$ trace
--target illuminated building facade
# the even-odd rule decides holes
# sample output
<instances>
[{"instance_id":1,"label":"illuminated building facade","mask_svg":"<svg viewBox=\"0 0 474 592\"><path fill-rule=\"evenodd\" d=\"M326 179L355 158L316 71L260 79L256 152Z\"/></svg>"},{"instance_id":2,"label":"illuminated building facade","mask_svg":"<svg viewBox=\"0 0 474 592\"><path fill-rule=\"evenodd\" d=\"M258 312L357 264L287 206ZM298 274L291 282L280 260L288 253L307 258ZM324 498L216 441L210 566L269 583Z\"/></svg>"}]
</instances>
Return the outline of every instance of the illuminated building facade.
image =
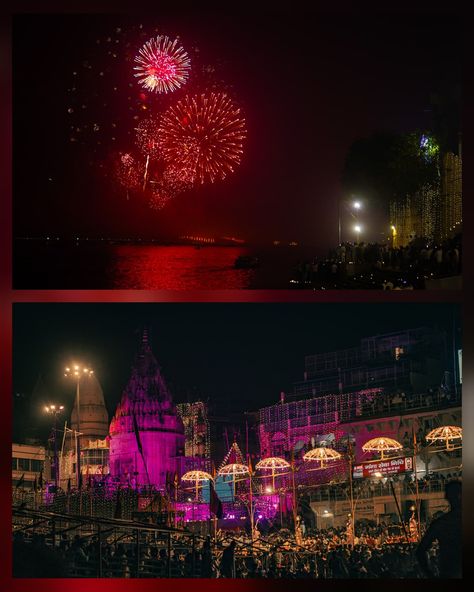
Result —
<instances>
[{"instance_id":1,"label":"illuminated building facade","mask_svg":"<svg viewBox=\"0 0 474 592\"><path fill-rule=\"evenodd\" d=\"M302 494L309 496L311 511L307 518L320 528L345 526L350 509L347 486L349 465L349 452L353 452L353 464L362 463L377 457L377 453L365 453L361 447L370 439L384 436L395 439L402 444L401 458L413 458L414 437L423 448L416 458L417 477L441 475L448 479L459 474L462 469L460 449L453 452L428 450L424 438L430 430L443 425L462 426L460 367L452 373L450 359L435 354L445 350L445 336L443 332L422 328L362 339L359 347L305 357L305 382L296 383L293 395L297 400L285 400L283 393L279 403L259 410L260 457L278 456L294 463L296 484ZM366 479L358 483L362 486L356 517L392 521L397 511L389 482ZM421 494L423 517L429 517L446 507L443 486L438 479L435 484L430 481L421 485ZM313 448L328 446L342 454L341 459L323 468L303 460L304 453ZM414 492L411 472L396 479L395 488L405 514L413 504ZM277 488L288 492L291 488L291 477L277 477Z\"/></svg>"},{"instance_id":2,"label":"illuminated building facade","mask_svg":"<svg viewBox=\"0 0 474 592\"><path fill-rule=\"evenodd\" d=\"M440 219L439 238L442 240L450 237L461 231L462 223L462 160L460 155L449 152L443 155L441 163L440 205Z\"/></svg>"}]
</instances>

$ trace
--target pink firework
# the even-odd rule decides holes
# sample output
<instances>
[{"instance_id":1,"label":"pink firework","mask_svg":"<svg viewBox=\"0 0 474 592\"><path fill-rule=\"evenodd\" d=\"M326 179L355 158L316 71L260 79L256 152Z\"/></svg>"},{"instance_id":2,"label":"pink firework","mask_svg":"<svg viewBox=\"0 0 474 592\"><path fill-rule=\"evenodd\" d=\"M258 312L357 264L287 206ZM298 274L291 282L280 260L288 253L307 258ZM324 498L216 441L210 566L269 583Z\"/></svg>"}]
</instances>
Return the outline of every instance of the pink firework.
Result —
<instances>
[{"instance_id":1,"label":"pink firework","mask_svg":"<svg viewBox=\"0 0 474 592\"><path fill-rule=\"evenodd\" d=\"M224 179L240 162L243 151L243 141L246 135L245 119L241 115L240 110L224 92L211 93L187 96L165 112L161 119L158 135L161 151L161 156L167 164L190 172L197 183L213 182L218 179Z\"/></svg>"},{"instance_id":2,"label":"pink firework","mask_svg":"<svg viewBox=\"0 0 474 592\"><path fill-rule=\"evenodd\" d=\"M183 85L188 79L190 67L190 61L187 53L178 43L178 39L172 41L166 36L158 36L151 39L139 50L139 54L135 57L135 61L138 65L133 68L137 71L135 75L143 87L150 91L158 93L166 93L175 90Z\"/></svg>"}]
</instances>

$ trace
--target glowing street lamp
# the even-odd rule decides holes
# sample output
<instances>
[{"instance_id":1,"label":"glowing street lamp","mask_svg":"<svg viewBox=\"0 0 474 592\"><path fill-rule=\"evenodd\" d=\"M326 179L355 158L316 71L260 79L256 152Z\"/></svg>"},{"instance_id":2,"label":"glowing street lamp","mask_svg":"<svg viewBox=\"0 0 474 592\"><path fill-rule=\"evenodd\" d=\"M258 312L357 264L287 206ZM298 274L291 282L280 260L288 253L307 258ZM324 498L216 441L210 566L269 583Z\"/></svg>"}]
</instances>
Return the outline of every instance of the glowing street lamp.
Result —
<instances>
[{"instance_id":1,"label":"glowing street lamp","mask_svg":"<svg viewBox=\"0 0 474 592\"><path fill-rule=\"evenodd\" d=\"M80 463L80 436L81 432L80 427L80 383L81 379L88 377L90 378L93 374L93 370L89 367L75 363L65 368L64 377L74 379L76 383L76 398L77 420L76 445L76 471L77 487L81 486L80 485L81 468Z\"/></svg>"},{"instance_id":2,"label":"glowing street lamp","mask_svg":"<svg viewBox=\"0 0 474 592\"><path fill-rule=\"evenodd\" d=\"M357 199L353 201L339 200L338 217L338 229L339 245L342 241L342 224L341 217L342 219L341 213L342 205L345 205L347 210L355 221L355 222L359 221L355 212L358 212L363 209L362 201Z\"/></svg>"},{"instance_id":3,"label":"glowing street lamp","mask_svg":"<svg viewBox=\"0 0 474 592\"><path fill-rule=\"evenodd\" d=\"M58 488L59 476L59 464L58 460L57 439L57 420L58 416L62 413L64 409L63 405L50 404L50 405L45 406L44 410L48 415L52 415L54 419L53 437L54 441L54 477L55 487Z\"/></svg>"}]
</instances>

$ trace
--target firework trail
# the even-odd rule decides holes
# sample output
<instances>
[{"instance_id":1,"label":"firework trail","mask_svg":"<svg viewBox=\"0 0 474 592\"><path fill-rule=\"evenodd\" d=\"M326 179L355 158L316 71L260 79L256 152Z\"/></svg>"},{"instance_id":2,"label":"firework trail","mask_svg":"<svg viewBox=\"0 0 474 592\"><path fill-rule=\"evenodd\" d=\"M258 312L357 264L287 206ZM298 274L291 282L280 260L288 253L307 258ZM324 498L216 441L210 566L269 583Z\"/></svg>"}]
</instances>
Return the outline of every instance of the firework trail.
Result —
<instances>
[{"instance_id":1,"label":"firework trail","mask_svg":"<svg viewBox=\"0 0 474 592\"><path fill-rule=\"evenodd\" d=\"M136 134L136 143L142 152L146 157L143 179L142 189L145 191L149 175L149 171L150 159L158 159L159 155L158 130L158 123L156 119L152 118L148 118L140 122L138 126L135 128Z\"/></svg>"}]
</instances>

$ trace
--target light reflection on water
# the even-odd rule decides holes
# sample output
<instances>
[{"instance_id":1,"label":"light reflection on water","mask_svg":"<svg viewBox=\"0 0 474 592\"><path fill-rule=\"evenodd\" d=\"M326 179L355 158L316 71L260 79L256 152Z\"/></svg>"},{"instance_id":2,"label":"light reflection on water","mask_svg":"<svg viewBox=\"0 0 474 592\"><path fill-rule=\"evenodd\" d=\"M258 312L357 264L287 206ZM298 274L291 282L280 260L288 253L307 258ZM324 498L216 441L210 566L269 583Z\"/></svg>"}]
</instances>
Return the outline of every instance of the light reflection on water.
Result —
<instances>
[{"instance_id":1,"label":"light reflection on water","mask_svg":"<svg viewBox=\"0 0 474 592\"><path fill-rule=\"evenodd\" d=\"M313 256L296 249L204 246L199 249L193 246L133 245L86 242L75 244L58 243L53 245L38 241L16 241L14 255L14 288L19 289L135 289L158 290L216 290L239 289L274 289L287 288L298 259ZM238 256L258 256L261 265L255 269L235 269L234 264Z\"/></svg>"},{"instance_id":2,"label":"light reflection on water","mask_svg":"<svg viewBox=\"0 0 474 592\"><path fill-rule=\"evenodd\" d=\"M250 250L239 247L207 247L199 248L178 246L119 246L114 249L115 259L108 271L109 281L113 288L132 289L154 289L175 290L198 289L241 289L250 287L255 273L254 269L234 269L234 263L237 257L248 254Z\"/></svg>"}]
</instances>

